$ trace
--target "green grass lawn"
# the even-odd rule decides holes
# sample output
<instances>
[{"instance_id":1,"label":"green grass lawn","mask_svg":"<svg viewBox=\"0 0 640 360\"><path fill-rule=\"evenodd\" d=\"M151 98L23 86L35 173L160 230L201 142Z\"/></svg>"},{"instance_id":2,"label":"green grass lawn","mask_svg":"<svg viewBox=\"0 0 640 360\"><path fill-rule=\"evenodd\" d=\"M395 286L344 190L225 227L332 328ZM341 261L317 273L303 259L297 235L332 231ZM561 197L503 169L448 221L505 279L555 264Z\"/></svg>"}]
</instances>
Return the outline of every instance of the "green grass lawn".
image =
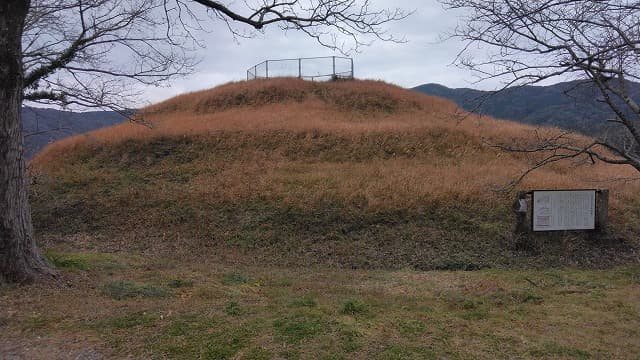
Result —
<instances>
[{"instance_id":1,"label":"green grass lawn","mask_svg":"<svg viewBox=\"0 0 640 360\"><path fill-rule=\"evenodd\" d=\"M88 252L69 252L59 248L46 251L48 259L60 268L64 281L60 286L39 285L0 288L0 353L31 358L74 357L88 353L109 358L245 359L395 359L596 358L634 359L640 352L640 267L624 267L605 270L552 269L542 270L418 271L353 270L319 267L232 266L229 256L225 262L165 258Z\"/></svg>"}]
</instances>

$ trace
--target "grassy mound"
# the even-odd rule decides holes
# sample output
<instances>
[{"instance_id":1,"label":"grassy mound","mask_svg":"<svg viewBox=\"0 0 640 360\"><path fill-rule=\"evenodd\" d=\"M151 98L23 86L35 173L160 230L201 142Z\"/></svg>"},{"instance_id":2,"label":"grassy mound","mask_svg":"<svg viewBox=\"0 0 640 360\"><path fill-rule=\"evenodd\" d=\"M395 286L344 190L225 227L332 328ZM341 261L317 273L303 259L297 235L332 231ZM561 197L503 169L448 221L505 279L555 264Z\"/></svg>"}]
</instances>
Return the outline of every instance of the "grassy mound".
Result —
<instances>
[{"instance_id":1,"label":"grassy mound","mask_svg":"<svg viewBox=\"0 0 640 360\"><path fill-rule=\"evenodd\" d=\"M524 250L512 236L513 219L509 209L514 195L495 192L531 165L528 159L501 152L484 144L503 141L527 141L534 129L510 122L468 117L460 122L460 110L447 100L425 96L380 82L366 81L315 83L289 79L233 83L201 92L183 95L142 110L141 115L151 127L123 124L52 144L32 162L32 200L35 225L42 240L52 242L68 241L76 246L111 251L137 251L187 257L212 255L235 262L287 265L317 264L357 268L474 269L489 267L581 265L595 267L636 260L637 239L629 235L638 231L639 184L612 184L612 234L605 240L571 234L539 239ZM526 188L595 188L593 181L633 175L631 170L599 164L578 167L559 164L533 173L522 186Z\"/></svg>"},{"instance_id":2,"label":"grassy mound","mask_svg":"<svg viewBox=\"0 0 640 360\"><path fill-rule=\"evenodd\" d=\"M274 104L286 104L307 102L312 99L330 107L344 111L396 113L408 111L422 108L423 102L419 95L411 94L404 90L373 82L335 82L320 84L282 78L263 81L257 81L228 84L212 89L181 95L145 109L146 114L163 114L181 112L202 114L219 112L235 108L258 107Z\"/></svg>"}]
</instances>

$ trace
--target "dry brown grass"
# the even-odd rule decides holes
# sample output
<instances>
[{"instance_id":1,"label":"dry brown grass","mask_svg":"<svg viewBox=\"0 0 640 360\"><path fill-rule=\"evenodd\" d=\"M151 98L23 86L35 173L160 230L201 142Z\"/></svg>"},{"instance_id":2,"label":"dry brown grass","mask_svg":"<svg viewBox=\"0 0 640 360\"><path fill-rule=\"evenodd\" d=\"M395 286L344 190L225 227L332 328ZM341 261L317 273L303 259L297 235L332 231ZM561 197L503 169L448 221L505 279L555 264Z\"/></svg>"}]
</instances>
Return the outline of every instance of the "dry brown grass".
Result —
<instances>
[{"instance_id":1,"label":"dry brown grass","mask_svg":"<svg viewBox=\"0 0 640 360\"><path fill-rule=\"evenodd\" d=\"M567 242L550 241L532 258L516 259L518 247L512 244L511 195L498 191L528 168L532 159L500 151L486 143L530 141L532 132L555 134L557 129L538 130L511 122L466 116L450 102L374 81L311 83L293 79L276 80L235 83L169 100L140 112L154 127L124 124L54 143L33 160L34 183L32 187L35 225L46 238L80 232L103 234L107 240L97 242L106 249L142 249L153 252L174 252L179 248L188 253L197 249L260 248L259 262L273 263L284 250L290 255L287 261L296 264L318 263L352 267L472 268L490 266L579 264L589 266L607 266L611 262L625 263L634 257L635 240L631 234L638 230L639 183L604 182L613 177L634 177L633 171L600 163L577 166L561 162L532 173L520 188L610 188L614 237L625 241L604 245L579 237ZM575 141L589 141L578 136Z\"/></svg>"},{"instance_id":2,"label":"dry brown grass","mask_svg":"<svg viewBox=\"0 0 640 360\"><path fill-rule=\"evenodd\" d=\"M245 157L252 153L262 153L252 173L250 160L244 161L235 171L225 171L224 192L240 196L246 178L265 178L263 185L270 184L275 188L268 191L252 186L249 192L282 191L270 170L287 167L293 151L303 153L316 144L318 138L336 137L338 142L324 141L324 145L339 147L344 142L361 145L343 149L362 154L388 150L387 161L355 162L348 158L311 160L314 164L305 167L308 178L340 179L335 187L342 195L364 192L369 204L401 204L430 197L445 201L450 197L473 198L492 196L490 190L510 182L531 165L530 160L490 148L482 143L528 143L534 132L544 135L558 133L556 129L538 129L511 122L464 114L452 103L446 100L422 95L380 82L370 81L311 83L296 79L276 79L227 84L213 89L182 95L145 109L140 114L154 126L149 128L133 123L126 123L64 140L51 145L32 162L36 167L47 168L74 154L75 150L91 148L97 149L130 141L145 143L160 138L196 138L200 141L222 141L231 152L233 148L245 149ZM620 199L632 198L640 188L637 183L607 183L610 178L630 178L637 175L630 167L612 166L601 163L576 167L566 161L535 172L523 183L522 188L598 187L605 186L615 189L614 204ZM259 144L247 144L252 141L265 141L261 134L277 134L275 141ZM321 198L323 189L316 187L309 196ZM202 167L212 160L207 154L200 154ZM405 154L397 154L398 147L404 147ZM576 135L576 141L588 141ZM301 149L291 149L294 143ZM389 203L389 197L398 199Z\"/></svg>"}]
</instances>

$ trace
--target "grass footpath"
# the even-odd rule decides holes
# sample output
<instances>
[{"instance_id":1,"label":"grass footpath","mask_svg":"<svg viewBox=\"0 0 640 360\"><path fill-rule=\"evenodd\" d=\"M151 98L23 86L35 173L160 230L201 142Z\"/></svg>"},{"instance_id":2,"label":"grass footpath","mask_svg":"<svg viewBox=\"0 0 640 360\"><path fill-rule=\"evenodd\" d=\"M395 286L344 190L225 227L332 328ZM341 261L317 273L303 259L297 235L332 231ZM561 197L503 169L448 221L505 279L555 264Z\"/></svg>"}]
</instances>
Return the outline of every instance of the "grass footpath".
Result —
<instances>
[{"instance_id":1,"label":"grass footpath","mask_svg":"<svg viewBox=\"0 0 640 360\"><path fill-rule=\"evenodd\" d=\"M27 358L156 358L189 359L438 359L552 358L575 359L605 358L634 359L640 351L640 267L623 267L607 270L579 270L567 269L531 270L429 271L343 270L332 268L235 267L212 263L176 261L139 255L116 256L111 254L48 249L47 258L60 268L69 285L62 288L42 285L0 288L0 354Z\"/></svg>"}]
</instances>

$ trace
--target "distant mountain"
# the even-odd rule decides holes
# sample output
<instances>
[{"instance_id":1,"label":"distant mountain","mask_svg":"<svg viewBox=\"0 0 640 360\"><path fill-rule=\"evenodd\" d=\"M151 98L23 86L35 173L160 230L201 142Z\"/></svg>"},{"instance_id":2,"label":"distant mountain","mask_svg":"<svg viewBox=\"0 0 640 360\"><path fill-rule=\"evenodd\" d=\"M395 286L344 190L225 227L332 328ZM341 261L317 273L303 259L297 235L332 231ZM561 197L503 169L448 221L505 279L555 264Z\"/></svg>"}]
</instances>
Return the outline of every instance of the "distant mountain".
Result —
<instances>
[{"instance_id":1,"label":"distant mountain","mask_svg":"<svg viewBox=\"0 0 640 360\"><path fill-rule=\"evenodd\" d=\"M590 135L600 135L612 124L602 121L612 117L611 109L597 100L600 96L597 90L590 83L575 81L545 86L527 86L507 89L496 93L466 88L453 89L437 84L426 84L418 86L412 89L427 94L447 98L453 101L466 110L492 116L498 118L511 120L532 125L553 126ZM634 83L629 83L629 88L633 98L640 99L640 84Z\"/></svg>"},{"instance_id":2,"label":"distant mountain","mask_svg":"<svg viewBox=\"0 0 640 360\"><path fill-rule=\"evenodd\" d=\"M22 109L22 119L25 136L25 158L30 159L48 144L63 138L74 135L113 125L124 121L125 117L116 112L108 111L77 112L63 111L46 108L36 108L24 106Z\"/></svg>"}]
</instances>

